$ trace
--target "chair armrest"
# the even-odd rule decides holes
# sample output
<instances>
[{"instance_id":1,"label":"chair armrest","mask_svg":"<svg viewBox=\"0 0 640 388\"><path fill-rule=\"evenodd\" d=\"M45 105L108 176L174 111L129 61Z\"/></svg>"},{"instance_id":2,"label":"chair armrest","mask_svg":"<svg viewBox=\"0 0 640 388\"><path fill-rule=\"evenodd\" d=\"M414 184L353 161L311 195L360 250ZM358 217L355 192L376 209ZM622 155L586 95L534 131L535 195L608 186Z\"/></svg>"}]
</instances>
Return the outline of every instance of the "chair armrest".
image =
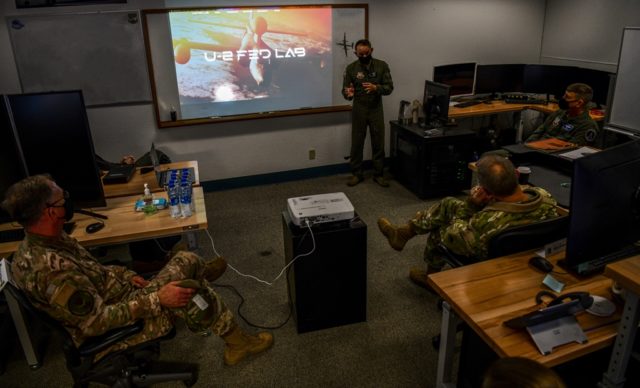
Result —
<instances>
[{"instance_id":1,"label":"chair armrest","mask_svg":"<svg viewBox=\"0 0 640 388\"><path fill-rule=\"evenodd\" d=\"M134 324L127 326L113 329L99 336L92 337L85 341L78 349L79 354L83 357L92 356L106 349L114 344L123 340L142 331L144 327L144 320L137 320Z\"/></svg>"}]
</instances>

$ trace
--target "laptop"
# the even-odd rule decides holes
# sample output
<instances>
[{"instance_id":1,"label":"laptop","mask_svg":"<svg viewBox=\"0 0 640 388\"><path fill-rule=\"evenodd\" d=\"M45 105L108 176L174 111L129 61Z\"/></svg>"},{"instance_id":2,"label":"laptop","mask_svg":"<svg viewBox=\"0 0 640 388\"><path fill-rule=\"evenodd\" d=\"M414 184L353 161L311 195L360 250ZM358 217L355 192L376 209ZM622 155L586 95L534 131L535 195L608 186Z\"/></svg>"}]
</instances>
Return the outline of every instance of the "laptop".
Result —
<instances>
[{"instance_id":1,"label":"laptop","mask_svg":"<svg viewBox=\"0 0 640 388\"><path fill-rule=\"evenodd\" d=\"M110 184L127 183L131 179L137 167L133 164L112 164L107 174L102 178L103 184L107 185Z\"/></svg>"},{"instance_id":2,"label":"laptop","mask_svg":"<svg viewBox=\"0 0 640 388\"><path fill-rule=\"evenodd\" d=\"M185 170L188 175L187 180L190 184L193 184L195 180L195 171L193 167L178 169L172 169L160 171L160 165L159 158L156 151L154 143L152 143L149 153L156 175L158 186L162 188L163 187L167 186L172 176L181 176L185 174Z\"/></svg>"}]
</instances>

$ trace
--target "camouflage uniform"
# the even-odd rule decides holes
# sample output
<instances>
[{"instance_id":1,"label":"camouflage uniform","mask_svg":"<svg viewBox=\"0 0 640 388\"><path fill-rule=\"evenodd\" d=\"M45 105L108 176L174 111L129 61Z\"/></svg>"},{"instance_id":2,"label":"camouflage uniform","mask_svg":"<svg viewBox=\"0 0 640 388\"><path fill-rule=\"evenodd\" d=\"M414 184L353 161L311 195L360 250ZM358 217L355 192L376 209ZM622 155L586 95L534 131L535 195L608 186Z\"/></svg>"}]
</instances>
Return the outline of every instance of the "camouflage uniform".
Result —
<instances>
[{"instance_id":1,"label":"camouflage uniform","mask_svg":"<svg viewBox=\"0 0 640 388\"><path fill-rule=\"evenodd\" d=\"M382 175L384 164L384 139L385 129L383 111L382 96L391 94L393 90L393 83L389 67L386 62L371 57L371 61L367 66L356 61L348 65L344 73L342 94L346 98L345 88L353 84L354 90L352 117L352 133L350 157L351 170L354 175L362 177L363 148L368 124L371 134L372 158L375 175ZM377 85L377 91L368 94L362 85L365 82L369 82Z\"/></svg>"},{"instance_id":2,"label":"camouflage uniform","mask_svg":"<svg viewBox=\"0 0 640 388\"><path fill-rule=\"evenodd\" d=\"M417 213L414 219L410 221L417 234L429 234L424 254L424 259L430 268L437 270L441 269L445 263L438 247L441 243L449 250L455 254L480 260L486 259L488 254L488 242L494 235L511 226L522 225L551 218L558 217L555 207L556 203L548 192L540 188L535 187L522 190L531 197L525 202L514 203L498 202L479 208L469 202L450 197L445 198L425 211Z\"/></svg>"},{"instance_id":3,"label":"camouflage uniform","mask_svg":"<svg viewBox=\"0 0 640 388\"><path fill-rule=\"evenodd\" d=\"M555 138L574 143L578 145L588 145L593 144L597 137L599 130L597 123L591 118L587 110L574 117L568 116L566 110L558 110L547 117L543 124L538 127L525 141L528 142L551 138Z\"/></svg>"},{"instance_id":4,"label":"camouflage uniform","mask_svg":"<svg viewBox=\"0 0 640 388\"><path fill-rule=\"evenodd\" d=\"M234 322L232 314L217 295L201 280L205 262L192 252L178 252L145 288L136 288L131 282L131 277L138 275L122 266L106 266L101 264L74 239L64 233L55 239L28 233L15 254L12 265L13 276L19 288L25 291L34 305L62 323L70 333L76 345L82 344L88 337L97 336L115 328L127 325L144 318L145 326L142 332L120 343L114 345L99 356L165 335L172 329L176 316L185 319L190 323L204 315L193 310L193 302L184 308L170 309L161 306L157 292L162 286L174 280L191 279L202 284L198 294L206 296L207 322L211 322L211 331L218 335L223 335L233 328Z\"/></svg>"}]
</instances>

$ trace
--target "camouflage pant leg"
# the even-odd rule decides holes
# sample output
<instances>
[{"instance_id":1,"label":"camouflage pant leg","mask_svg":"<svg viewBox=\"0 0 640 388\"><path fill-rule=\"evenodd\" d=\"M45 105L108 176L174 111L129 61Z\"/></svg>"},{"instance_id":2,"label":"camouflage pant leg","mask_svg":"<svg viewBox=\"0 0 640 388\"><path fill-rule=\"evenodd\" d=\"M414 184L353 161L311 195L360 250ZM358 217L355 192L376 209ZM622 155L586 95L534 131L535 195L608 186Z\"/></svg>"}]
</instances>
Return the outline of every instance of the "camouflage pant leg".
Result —
<instances>
[{"instance_id":1,"label":"camouflage pant leg","mask_svg":"<svg viewBox=\"0 0 640 388\"><path fill-rule=\"evenodd\" d=\"M428 236L425 248L423 255L423 259L427 265L427 269L438 271L442 270L446 262L442 257L442 255L439 250L439 246L441 242L440 234L436 231L432 231Z\"/></svg>"},{"instance_id":2,"label":"camouflage pant leg","mask_svg":"<svg viewBox=\"0 0 640 388\"><path fill-rule=\"evenodd\" d=\"M148 288L157 290L167 283L177 280L192 279L199 281L202 288L199 292L204 296L207 301L205 309L200 309L204 304L198 305L195 303L190 303L187 307L170 310L172 314L185 320L192 331L202 331L208 328L217 335L225 335L235 324L233 314L215 291L209 287L207 282L202 280L205 264L202 258L192 252L186 251L179 251L167 264L151 282Z\"/></svg>"},{"instance_id":3,"label":"camouflage pant leg","mask_svg":"<svg viewBox=\"0 0 640 388\"><path fill-rule=\"evenodd\" d=\"M426 234L439 228L450 224L454 218L459 217L466 211L466 202L460 200L452 197L446 197L422 212L418 212L411 221L417 234Z\"/></svg>"},{"instance_id":4,"label":"camouflage pant leg","mask_svg":"<svg viewBox=\"0 0 640 388\"><path fill-rule=\"evenodd\" d=\"M96 356L96 361L100 359L105 355L112 352L123 350L128 348L163 336L170 332L174 325L174 317L168 310L164 310L161 315L144 319L144 327L142 331L135 335L115 344Z\"/></svg>"},{"instance_id":5,"label":"camouflage pant leg","mask_svg":"<svg viewBox=\"0 0 640 388\"><path fill-rule=\"evenodd\" d=\"M178 280L189 279L201 280L204 269L204 260L199 256L192 252L186 251L178 251L165 266L151 281L150 285L158 288L172 281Z\"/></svg>"}]
</instances>

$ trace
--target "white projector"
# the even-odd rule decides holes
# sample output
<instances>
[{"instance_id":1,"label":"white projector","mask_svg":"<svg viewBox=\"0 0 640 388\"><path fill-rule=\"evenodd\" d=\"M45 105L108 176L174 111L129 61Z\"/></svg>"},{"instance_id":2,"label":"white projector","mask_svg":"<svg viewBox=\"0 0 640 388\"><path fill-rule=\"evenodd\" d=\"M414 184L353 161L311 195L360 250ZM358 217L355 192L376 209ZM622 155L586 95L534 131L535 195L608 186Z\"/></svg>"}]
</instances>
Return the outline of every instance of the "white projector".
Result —
<instances>
[{"instance_id":1,"label":"white projector","mask_svg":"<svg viewBox=\"0 0 640 388\"><path fill-rule=\"evenodd\" d=\"M288 212L293 223L298 226L305 226L307 221L312 224L331 222L352 219L354 216L354 209L349 200L343 192L323 194L292 198L287 199L288 207Z\"/></svg>"}]
</instances>

